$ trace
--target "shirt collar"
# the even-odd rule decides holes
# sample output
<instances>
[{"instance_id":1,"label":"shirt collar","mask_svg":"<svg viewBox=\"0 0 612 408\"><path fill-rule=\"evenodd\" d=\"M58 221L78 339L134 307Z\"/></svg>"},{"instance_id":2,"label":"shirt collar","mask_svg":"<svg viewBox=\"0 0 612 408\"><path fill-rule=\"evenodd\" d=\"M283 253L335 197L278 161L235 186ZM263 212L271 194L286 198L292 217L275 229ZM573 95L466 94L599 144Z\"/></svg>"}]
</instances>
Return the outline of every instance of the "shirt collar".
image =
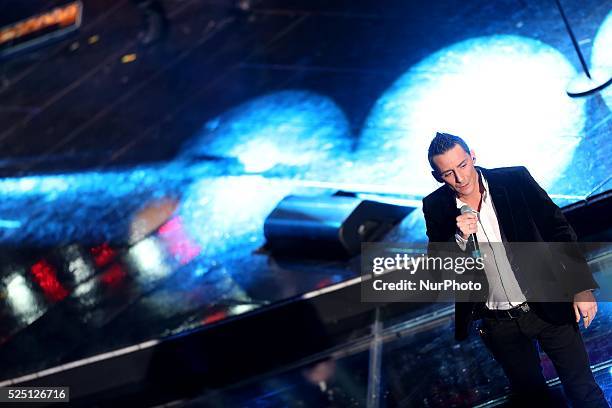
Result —
<instances>
[{"instance_id":1,"label":"shirt collar","mask_svg":"<svg viewBox=\"0 0 612 408\"><path fill-rule=\"evenodd\" d=\"M489 191L488 184L486 180L486 179L480 170L477 169L478 174L479 172L479 177L482 182L484 190L482 194L482 202L485 203L488 201L488 189ZM465 205L465 203L455 196L456 200L456 205L458 209L459 209Z\"/></svg>"}]
</instances>

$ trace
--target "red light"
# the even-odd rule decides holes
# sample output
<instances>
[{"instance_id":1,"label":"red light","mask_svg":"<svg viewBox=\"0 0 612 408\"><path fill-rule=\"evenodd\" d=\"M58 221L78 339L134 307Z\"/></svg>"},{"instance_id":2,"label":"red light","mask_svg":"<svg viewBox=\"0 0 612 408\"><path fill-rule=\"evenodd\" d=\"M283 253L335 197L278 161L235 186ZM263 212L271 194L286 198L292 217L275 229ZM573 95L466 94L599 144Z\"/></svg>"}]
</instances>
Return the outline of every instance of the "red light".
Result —
<instances>
[{"instance_id":1,"label":"red light","mask_svg":"<svg viewBox=\"0 0 612 408\"><path fill-rule=\"evenodd\" d=\"M102 267L108 264L115 258L117 254L115 250L108 245L108 243L104 243L100 245L92 248L91 247L90 251L93 257L94 263L97 267Z\"/></svg>"},{"instance_id":2,"label":"red light","mask_svg":"<svg viewBox=\"0 0 612 408\"><path fill-rule=\"evenodd\" d=\"M56 271L54 267L45 260L42 260L32 265L31 270L35 280L49 299L55 302L59 301L65 298L69 293L61 284L57 278Z\"/></svg>"},{"instance_id":3,"label":"red light","mask_svg":"<svg viewBox=\"0 0 612 408\"><path fill-rule=\"evenodd\" d=\"M161 226L159 228L159 233L163 235L170 235L181 231L182 227L180 217L173 217Z\"/></svg>"},{"instance_id":4,"label":"red light","mask_svg":"<svg viewBox=\"0 0 612 408\"><path fill-rule=\"evenodd\" d=\"M178 216L170 219L158 229L159 236L162 238L167 245L169 252L176 258L179 263L183 265L193 260L196 256L200 254L201 250L200 246L191 239L185 230L182 224L182 220Z\"/></svg>"},{"instance_id":5,"label":"red light","mask_svg":"<svg viewBox=\"0 0 612 408\"><path fill-rule=\"evenodd\" d=\"M316 289L321 289L330 286L333 282L331 278L325 278L321 280L316 284Z\"/></svg>"},{"instance_id":6,"label":"red light","mask_svg":"<svg viewBox=\"0 0 612 408\"><path fill-rule=\"evenodd\" d=\"M104 283L112 287L116 287L126 276L127 274L125 270L122 266L118 264L114 264L106 271L100 276L100 280Z\"/></svg>"},{"instance_id":7,"label":"red light","mask_svg":"<svg viewBox=\"0 0 612 408\"><path fill-rule=\"evenodd\" d=\"M224 311L218 311L206 316L202 319L202 323L205 324L210 324L221 320L227 317L227 313Z\"/></svg>"}]
</instances>

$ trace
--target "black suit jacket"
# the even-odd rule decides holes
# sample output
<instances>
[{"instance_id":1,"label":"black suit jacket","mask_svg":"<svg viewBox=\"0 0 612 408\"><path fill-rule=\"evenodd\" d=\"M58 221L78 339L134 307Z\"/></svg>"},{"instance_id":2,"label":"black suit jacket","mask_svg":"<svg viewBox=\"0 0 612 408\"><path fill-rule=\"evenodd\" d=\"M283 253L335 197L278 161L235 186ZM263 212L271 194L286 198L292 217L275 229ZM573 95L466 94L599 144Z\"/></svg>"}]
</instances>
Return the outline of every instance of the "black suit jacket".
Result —
<instances>
[{"instance_id":1,"label":"black suit jacket","mask_svg":"<svg viewBox=\"0 0 612 408\"><path fill-rule=\"evenodd\" d=\"M487 181L491 198L496 211L502 236L505 242L576 242L577 236L558 207L532 177L525 167L510 167L506 168L490 169L478 168ZM456 205L455 194L451 188L445 185L423 199L423 209L429 242L455 242L456 218L460 213ZM577 278L573 279L573 292L570 297L581 291L598 287L582 255L576 255L582 259L582 266L570 272L556 259L542 260L542 267L528 273L539 273L546 269L558 269L552 273L573 273ZM553 324L575 323L575 316L571 302L539 303L529 302L539 317ZM479 313L484 306L484 302L456 302L455 307L455 336L457 340L465 339L468 335L470 326L473 320L479 318ZM529 268L533 269L533 258Z\"/></svg>"}]
</instances>

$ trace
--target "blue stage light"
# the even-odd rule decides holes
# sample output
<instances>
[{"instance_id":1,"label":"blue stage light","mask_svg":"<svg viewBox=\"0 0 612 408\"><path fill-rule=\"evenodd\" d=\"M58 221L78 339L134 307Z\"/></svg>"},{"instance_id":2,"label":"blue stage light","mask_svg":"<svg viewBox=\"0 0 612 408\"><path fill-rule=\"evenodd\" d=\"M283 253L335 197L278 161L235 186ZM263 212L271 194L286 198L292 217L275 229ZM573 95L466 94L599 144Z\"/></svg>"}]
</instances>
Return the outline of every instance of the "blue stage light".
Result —
<instances>
[{"instance_id":1,"label":"blue stage light","mask_svg":"<svg viewBox=\"0 0 612 408\"><path fill-rule=\"evenodd\" d=\"M177 211L179 215L184 221L187 232L201 245L203 258L213 266L221 254L226 254L230 251L240 246L246 248L247 253L264 242L263 231L263 224L266 217L276 206L281 200L293 190L292 184L287 181L266 179L258 175L237 177L223 177L212 179L204 179L193 183L186 192Z\"/></svg>"},{"instance_id":2,"label":"blue stage light","mask_svg":"<svg viewBox=\"0 0 612 408\"><path fill-rule=\"evenodd\" d=\"M575 76L575 69L559 51L537 40L517 36L498 35L467 40L442 49L411 68L392 85L376 104L366 122L359 144L356 170L352 170L354 177L362 182L402 186L408 194L425 195L439 186L430 175L426 156L428 144L438 130L463 136L475 150L478 164L488 167L525 165L545 187L549 187L563 173L580 141L585 120L584 101L571 99L565 93L566 83Z\"/></svg>"},{"instance_id":3,"label":"blue stage light","mask_svg":"<svg viewBox=\"0 0 612 408\"><path fill-rule=\"evenodd\" d=\"M338 159L350 152L351 142L348 123L344 114L331 99L310 92L302 91L283 91L262 96L244 103L208 121L205 125L201 135L185 146L182 156L187 157L201 155L237 158L242 164L247 172L262 172L272 169L275 165L294 166L299 168L281 176L317 179L332 177L334 173L329 163L331 159Z\"/></svg>"}]
</instances>

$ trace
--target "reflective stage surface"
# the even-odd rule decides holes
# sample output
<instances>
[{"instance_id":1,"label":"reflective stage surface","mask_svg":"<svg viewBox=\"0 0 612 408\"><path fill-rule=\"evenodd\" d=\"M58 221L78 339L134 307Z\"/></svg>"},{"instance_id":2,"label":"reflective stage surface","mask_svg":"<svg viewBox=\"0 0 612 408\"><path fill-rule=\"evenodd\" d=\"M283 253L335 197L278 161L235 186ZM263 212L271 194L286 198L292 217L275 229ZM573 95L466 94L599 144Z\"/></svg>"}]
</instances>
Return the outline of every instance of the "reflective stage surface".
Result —
<instances>
[{"instance_id":1,"label":"reflective stage surface","mask_svg":"<svg viewBox=\"0 0 612 408\"><path fill-rule=\"evenodd\" d=\"M370 339L366 342L350 344L347 348L277 375L265 377L221 392L211 392L193 400L177 402L177 406L242 406L265 407L290 406L319 406L324 407L367 406L368 378L372 345L378 341L382 343L382 358L380 376L380 406L396 407L503 406L507 401L508 385L501 369L490 356L479 339L475 337L465 343L458 344L453 338L452 306L437 307L438 315L425 314L412 320L407 316L404 322L384 329L379 339ZM611 367L609 342L610 304L606 303L602 309L602 320L589 329L594 332L583 332L594 368L595 378L607 396L608 402L612 402L612 371ZM551 362L542 354L544 373L557 394L563 399Z\"/></svg>"}]
</instances>

